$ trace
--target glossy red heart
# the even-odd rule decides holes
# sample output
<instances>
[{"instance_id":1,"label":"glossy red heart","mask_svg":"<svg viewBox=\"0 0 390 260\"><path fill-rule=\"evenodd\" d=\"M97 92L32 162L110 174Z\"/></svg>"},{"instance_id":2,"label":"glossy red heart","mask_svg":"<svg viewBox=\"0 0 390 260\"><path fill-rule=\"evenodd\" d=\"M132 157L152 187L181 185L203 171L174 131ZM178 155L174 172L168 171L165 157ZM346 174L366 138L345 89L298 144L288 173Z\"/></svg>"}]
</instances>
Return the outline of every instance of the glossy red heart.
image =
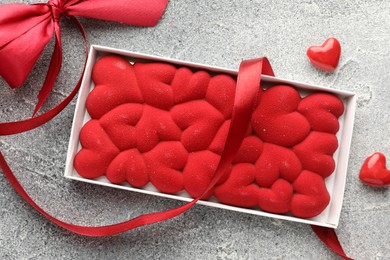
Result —
<instances>
[{"instance_id":1,"label":"glossy red heart","mask_svg":"<svg viewBox=\"0 0 390 260\"><path fill-rule=\"evenodd\" d=\"M365 160L361 169L359 177L362 182L368 185L375 187L384 187L390 185L390 171L386 167L386 158L382 153L376 152Z\"/></svg>"},{"instance_id":2,"label":"glossy red heart","mask_svg":"<svg viewBox=\"0 0 390 260\"><path fill-rule=\"evenodd\" d=\"M313 46L309 47L307 51L307 55L309 58L311 63L316 67L326 71L331 72L335 70L338 64L341 52L341 47L339 41L335 38L329 38L320 46Z\"/></svg>"}]
</instances>

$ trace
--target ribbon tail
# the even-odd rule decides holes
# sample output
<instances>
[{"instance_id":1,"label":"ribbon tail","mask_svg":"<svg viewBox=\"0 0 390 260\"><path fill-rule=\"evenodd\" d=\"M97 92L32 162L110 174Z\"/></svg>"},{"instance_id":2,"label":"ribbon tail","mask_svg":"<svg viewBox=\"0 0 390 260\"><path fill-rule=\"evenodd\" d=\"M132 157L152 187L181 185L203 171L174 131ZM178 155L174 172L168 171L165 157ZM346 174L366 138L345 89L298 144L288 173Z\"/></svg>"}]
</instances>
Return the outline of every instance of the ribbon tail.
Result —
<instances>
[{"instance_id":1,"label":"ribbon tail","mask_svg":"<svg viewBox=\"0 0 390 260\"><path fill-rule=\"evenodd\" d=\"M344 259L347 260L353 260L353 259L347 256L342 247L340 243L336 233L334 229L330 228L323 227L311 225L311 228L322 242L333 251Z\"/></svg>"},{"instance_id":2,"label":"ribbon tail","mask_svg":"<svg viewBox=\"0 0 390 260\"><path fill-rule=\"evenodd\" d=\"M149 224L155 223L169 219L179 215L191 208L198 200L195 200L182 206L165 211L146 214L140 216L131 220L116 224L104 226L84 226L76 225L62 221L49 214L37 204L35 202L28 194L12 172L2 153L0 151L0 168L10 183L20 196L24 199L34 208L48 219L59 226L69 231L82 235L94 237L113 235L121 233L126 231L132 229Z\"/></svg>"},{"instance_id":3,"label":"ribbon tail","mask_svg":"<svg viewBox=\"0 0 390 260\"><path fill-rule=\"evenodd\" d=\"M54 24L55 29L56 39L55 45L51 60L45 81L38 95L38 102L35 107L33 114L33 118L39 110L43 105L47 99L50 94L53 87L60 71L62 63L62 47L60 29L58 22L56 21Z\"/></svg>"}]
</instances>

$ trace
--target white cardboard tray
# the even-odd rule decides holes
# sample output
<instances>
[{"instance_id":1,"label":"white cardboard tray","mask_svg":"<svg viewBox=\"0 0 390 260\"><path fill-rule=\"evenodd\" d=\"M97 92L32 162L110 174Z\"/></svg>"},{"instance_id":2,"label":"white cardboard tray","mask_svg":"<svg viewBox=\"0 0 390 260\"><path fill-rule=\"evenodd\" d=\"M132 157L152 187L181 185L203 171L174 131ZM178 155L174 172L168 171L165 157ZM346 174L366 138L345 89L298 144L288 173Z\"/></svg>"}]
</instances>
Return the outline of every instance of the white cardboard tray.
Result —
<instances>
[{"instance_id":1,"label":"white cardboard tray","mask_svg":"<svg viewBox=\"0 0 390 260\"><path fill-rule=\"evenodd\" d=\"M206 201L200 200L198 204L246 213L263 216L309 224L333 228L337 227L339 221L344 193L351 140L353 128L356 103L356 98L355 94L351 92L333 89L311 85L289 80L262 75L262 84L266 83L277 84L285 84L293 86L299 90L301 95L315 91L320 91L332 93L338 96L344 102L345 110L344 114L339 119L340 129L336 136L339 142L339 147L334 155L336 166L334 173L326 179L325 183L331 197L331 201L325 210L319 215L310 219L304 219L286 215L282 215L270 213L255 209L249 209L226 205L213 200ZM65 177L70 179L127 190L179 200L186 201L191 201L192 199L185 191L176 195L165 194L160 192L150 184L149 184L142 189L134 188L129 185L120 185L110 183L104 176L93 180L84 178L79 175L73 167L73 160L75 155L81 148L79 142L79 134L82 127L90 118L86 110L85 103L88 95L94 86L91 77L92 68L99 57L108 54L117 54L128 58L129 61L143 61L166 62L211 72L228 74L236 76L238 71L217 67L183 61L116 49L102 46L92 45L90 49L89 56L86 66L83 79L76 106L66 161Z\"/></svg>"}]
</instances>

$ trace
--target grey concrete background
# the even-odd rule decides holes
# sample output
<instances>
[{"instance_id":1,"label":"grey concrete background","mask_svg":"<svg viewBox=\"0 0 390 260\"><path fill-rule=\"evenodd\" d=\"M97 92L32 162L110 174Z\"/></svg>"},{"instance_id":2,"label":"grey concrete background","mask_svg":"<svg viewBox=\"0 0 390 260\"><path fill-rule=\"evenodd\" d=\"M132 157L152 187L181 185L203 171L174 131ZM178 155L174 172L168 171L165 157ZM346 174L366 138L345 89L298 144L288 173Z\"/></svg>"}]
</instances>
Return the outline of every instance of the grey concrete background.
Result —
<instances>
[{"instance_id":1,"label":"grey concrete background","mask_svg":"<svg viewBox=\"0 0 390 260\"><path fill-rule=\"evenodd\" d=\"M363 0L327 1L300 0L296 1L255 0L231 1L183 1L171 0L161 21L155 28L142 28L82 18L90 43L236 69L241 59L265 56L269 58L277 75L286 78L356 92L359 97L344 202L338 234L346 251L357 259L390 259L390 189L374 189L363 185L358 179L359 169L366 156L375 151L380 151L390 156L390 135L388 131L390 124L390 71L390 2L385 0L367 1ZM0 259L338 259L316 237L307 225L198 206L182 216L162 223L140 228L117 236L101 238L89 238L70 233L52 224L34 210L16 194L3 175L0 173ZM77 224L104 225L126 220L142 213L170 208L182 204L175 201L71 181L63 177L65 160L75 101L58 116L45 126L24 134L0 138L0 147L26 190L42 207L58 218ZM31 114L50 59L53 43L49 44L23 87L12 91L0 78L0 118L2 122L28 118ZM75 84L81 72L84 57L82 41L75 27L66 19L61 19L64 50L64 64L55 88L44 110L48 110L63 99ZM312 67L305 54L308 46L318 45L331 36L337 37L342 45L342 54L338 70L333 73L325 73ZM2 4L17 1L1 0ZM39 1L18 1L32 4Z\"/></svg>"}]
</instances>

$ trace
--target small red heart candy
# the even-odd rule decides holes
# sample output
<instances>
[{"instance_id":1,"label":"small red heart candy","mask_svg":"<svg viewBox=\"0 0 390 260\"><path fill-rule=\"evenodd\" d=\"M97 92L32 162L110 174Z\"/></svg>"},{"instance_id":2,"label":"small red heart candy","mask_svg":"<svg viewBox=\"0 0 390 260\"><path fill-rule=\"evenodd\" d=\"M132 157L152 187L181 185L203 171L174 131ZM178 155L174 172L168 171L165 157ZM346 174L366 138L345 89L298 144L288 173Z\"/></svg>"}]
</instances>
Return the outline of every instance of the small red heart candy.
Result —
<instances>
[{"instance_id":1,"label":"small red heart candy","mask_svg":"<svg viewBox=\"0 0 390 260\"><path fill-rule=\"evenodd\" d=\"M309 47L307 51L307 55L309 58L311 63L316 67L322 69L326 71L331 72L335 70L338 64L340 56L341 51L341 47L339 41L335 38L329 38L320 46L313 46Z\"/></svg>"},{"instance_id":2,"label":"small red heart candy","mask_svg":"<svg viewBox=\"0 0 390 260\"><path fill-rule=\"evenodd\" d=\"M375 187L384 187L390 184L390 171L386 167L386 158L382 153L376 152L365 160L361 169L359 177L362 182L368 185Z\"/></svg>"}]
</instances>

